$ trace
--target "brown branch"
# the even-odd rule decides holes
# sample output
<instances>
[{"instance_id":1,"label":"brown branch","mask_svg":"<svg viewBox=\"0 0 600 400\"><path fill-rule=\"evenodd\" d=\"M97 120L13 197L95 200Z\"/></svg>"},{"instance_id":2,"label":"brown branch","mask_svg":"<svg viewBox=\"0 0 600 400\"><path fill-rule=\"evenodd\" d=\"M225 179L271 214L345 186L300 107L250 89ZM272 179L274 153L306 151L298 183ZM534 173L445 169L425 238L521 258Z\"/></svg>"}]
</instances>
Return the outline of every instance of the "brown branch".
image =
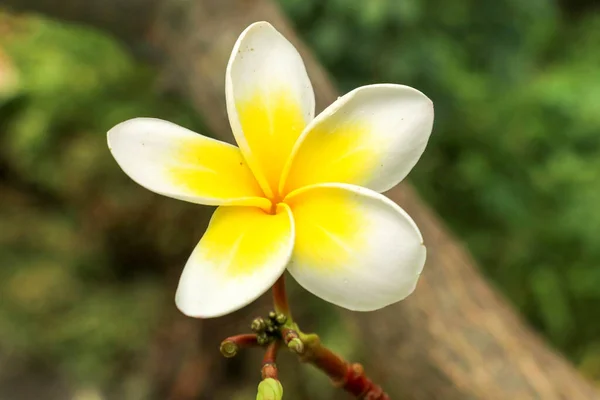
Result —
<instances>
[{"instance_id":1,"label":"brown branch","mask_svg":"<svg viewBox=\"0 0 600 400\"><path fill-rule=\"evenodd\" d=\"M350 394L360 399L377 400L390 400L389 396L377 385L372 382L365 374L364 369L361 365L356 363L352 364L347 361L329 349L323 346L318 336L312 334L302 336L302 339L306 350L300 356L301 361L312 365L326 374L332 380L333 384L341 388Z\"/></svg>"}]
</instances>

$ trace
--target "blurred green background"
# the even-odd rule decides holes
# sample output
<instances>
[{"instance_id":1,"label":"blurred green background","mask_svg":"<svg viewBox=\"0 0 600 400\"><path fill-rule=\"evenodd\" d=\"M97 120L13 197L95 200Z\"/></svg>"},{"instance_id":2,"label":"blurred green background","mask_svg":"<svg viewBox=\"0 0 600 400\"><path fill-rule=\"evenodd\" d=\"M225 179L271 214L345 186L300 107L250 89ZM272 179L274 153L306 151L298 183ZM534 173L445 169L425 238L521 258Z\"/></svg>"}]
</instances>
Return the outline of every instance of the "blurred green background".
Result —
<instances>
[{"instance_id":1,"label":"blurred green background","mask_svg":"<svg viewBox=\"0 0 600 400\"><path fill-rule=\"evenodd\" d=\"M545 337L573 361L584 374L600 382L600 25L600 9L593 1L511 0L402 0L280 0L281 5L344 93L359 85L377 82L401 82L424 91L436 104L436 122L429 148L410 177L425 199L466 243L489 278ZM139 378L141 360L161 318L157 310L174 295L165 284L165 270L177 271L199 236L205 221L198 221L198 232L183 232L163 221L185 221L190 206L158 197L134 185L118 168L105 147L105 133L112 125L133 116L152 116L171 120L206 133L199 116L185 103L160 86L155 71L133 59L121 45L101 33L32 17L17 17L0 13L0 381L27 371L53 378L53 373L83 389L104 387L116 379L125 387Z\"/></svg>"}]
</instances>

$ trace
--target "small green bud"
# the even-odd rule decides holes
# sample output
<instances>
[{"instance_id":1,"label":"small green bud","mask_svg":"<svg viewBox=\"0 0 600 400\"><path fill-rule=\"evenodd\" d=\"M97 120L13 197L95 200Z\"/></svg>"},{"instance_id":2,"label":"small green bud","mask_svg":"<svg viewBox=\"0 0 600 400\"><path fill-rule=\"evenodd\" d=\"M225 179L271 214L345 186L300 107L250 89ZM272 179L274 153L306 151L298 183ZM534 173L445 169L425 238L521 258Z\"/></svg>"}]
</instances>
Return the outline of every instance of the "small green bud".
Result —
<instances>
[{"instance_id":1,"label":"small green bud","mask_svg":"<svg viewBox=\"0 0 600 400\"><path fill-rule=\"evenodd\" d=\"M281 313L278 313L275 319L278 324L281 325L285 324L287 321L287 316Z\"/></svg>"},{"instance_id":2,"label":"small green bud","mask_svg":"<svg viewBox=\"0 0 600 400\"><path fill-rule=\"evenodd\" d=\"M266 328L266 324L265 320L261 317L256 317L252 322L250 327L253 332L259 333L263 332Z\"/></svg>"},{"instance_id":3,"label":"small green bud","mask_svg":"<svg viewBox=\"0 0 600 400\"><path fill-rule=\"evenodd\" d=\"M270 340L269 336L265 333L259 333L257 336L257 343L260 345L264 345L268 344Z\"/></svg>"},{"instance_id":4,"label":"small green bud","mask_svg":"<svg viewBox=\"0 0 600 400\"><path fill-rule=\"evenodd\" d=\"M303 354L304 350L304 343L298 338L294 338L289 341L287 345L289 349L297 354Z\"/></svg>"},{"instance_id":5,"label":"small green bud","mask_svg":"<svg viewBox=\"0 0 600 400\"><path fill-rule=\"evenodd\" d=\"M271 320L275 321L277 316L276 312L272 311L270 311L268 315L268 316Z\"/></svg>"},{"instance_id":6,"label":"small green bud","mask_svg":"<svg viewBox=\"0 0 600 400\"><path fill-rule=\"evenodd\" d=\"M271 319L267 319L266 321L265 319L265 331L269 333L273 333L275 331L275 327L274 323Z\"/></svg>"},{"instance_id":7,"label":"small green bud","mask_svg":"<svg viewBox=\"0 0 600 400\"><path fill-rule=\"evenodd\" d=\"M283 388L281 384L278 380L271 378L267 378L259 383L257 395L256 400L282 400L283 396Z\"/></svg>"}]
</instances>

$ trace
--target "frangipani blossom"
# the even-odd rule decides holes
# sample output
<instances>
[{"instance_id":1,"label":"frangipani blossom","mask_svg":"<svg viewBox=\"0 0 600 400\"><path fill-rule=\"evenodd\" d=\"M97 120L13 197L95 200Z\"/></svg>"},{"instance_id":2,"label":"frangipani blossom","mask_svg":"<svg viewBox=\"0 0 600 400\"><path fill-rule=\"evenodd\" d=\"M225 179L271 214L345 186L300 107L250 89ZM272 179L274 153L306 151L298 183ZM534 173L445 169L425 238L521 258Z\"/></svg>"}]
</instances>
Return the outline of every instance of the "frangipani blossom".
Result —
<instances>
[{"instance_id":1,"label":"frangipani blossom","mask_svg":"<svg viewBox=\"0 0 600 400\"><path fill-rule=\"evenodd\" d=\"M176 296L176 305L186 315L205 318L221 316L247 305L269 289L286 269L309 292L339 306L358 311L376 310L403 299L413 291L425 262L426 252L419 229L404 210L380 193L393 187L407 175L423 153L432 129L433 103L419 91L406 86L383 84L360 87L341 97L315 118L314 93L301 58L295 48L267 22L258 22L248 27L237 40L226 70L226 101L230 123L239 148L204 136L162 120L146 118L131 119L116 126L108 132L109 147L121 168L137 183L159 194L194 203L218 206L205 233L183 269Z\"/></svg>"}]
</instances>

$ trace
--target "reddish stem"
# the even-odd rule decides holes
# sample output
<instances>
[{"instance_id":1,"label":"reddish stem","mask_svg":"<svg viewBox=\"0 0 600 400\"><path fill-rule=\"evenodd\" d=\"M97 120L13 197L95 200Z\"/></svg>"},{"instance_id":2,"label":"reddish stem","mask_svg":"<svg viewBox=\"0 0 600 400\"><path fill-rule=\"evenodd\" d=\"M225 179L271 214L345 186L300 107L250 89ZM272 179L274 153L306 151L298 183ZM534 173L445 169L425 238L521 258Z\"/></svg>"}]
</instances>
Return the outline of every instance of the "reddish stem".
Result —
<instances>
[{"instance_id":1,"label":"reddish stem","mask_svg":"<svg viewBox=\"0 0 600 400\"><path fill-rule=\"evenodd\" d=\"M288 320L291 320L291 313L286 294L285 283L285 274L282 274L273 286L272 289L273 298L274 306L276 312L281 313L287 316Z\"/></svg>"},{"instance_id":2,"label":"reddish stem","mask_svg":"<svg viewBox=\"0 0 600 400\"><path fill-rule=\"evenodd\" d=\"M262 379L264 380L268 378L278 379L278 372L276 364L276 359L279 348L280 342L278 341L274 341L268 345L263 359L261 371Z\"/></svg>"},{"instance_id":3,"label":"reddish stem","mask_svg":"<svg viewBox=\"0 0 600 400\"><path fill-rule=\"evenodd\" d=\"M365 375L363 367L359 364L351 364L327 348L322 345L319 339L316 335L307 335L304 341L306 348L305 353L301 356L301 360L311 364L322 371L332 379L333 383L358 398L366 400L390 400L390 397L383 391L381 387L375 384L368 378Z\"/></svg>"},{"instance_id":4,"label":"reddish stem","mask_svg":"<svg viewBox=\"0 0 600 400\"><path fill-rule=\"evenodd\" d=\"M299 338L299 334L294 330L290 328L282 328L281 333L283 339L285 344L288 345L289 342L294 339Z\"/></svg>"},{"instance_id":5,"label":"reddish stem","mask_svg":"<svg viewBox=\"0 0 600 400\"><path fill-rule=\"evenodd\" d=\"M384 392L382 388L374 383L365 375L364 370L361 364L355 363L351 365L348 364L348 369L345 382L343 386L344 390L364 400L390 400L390 397Z\"/></svg>"}]
</instances>

